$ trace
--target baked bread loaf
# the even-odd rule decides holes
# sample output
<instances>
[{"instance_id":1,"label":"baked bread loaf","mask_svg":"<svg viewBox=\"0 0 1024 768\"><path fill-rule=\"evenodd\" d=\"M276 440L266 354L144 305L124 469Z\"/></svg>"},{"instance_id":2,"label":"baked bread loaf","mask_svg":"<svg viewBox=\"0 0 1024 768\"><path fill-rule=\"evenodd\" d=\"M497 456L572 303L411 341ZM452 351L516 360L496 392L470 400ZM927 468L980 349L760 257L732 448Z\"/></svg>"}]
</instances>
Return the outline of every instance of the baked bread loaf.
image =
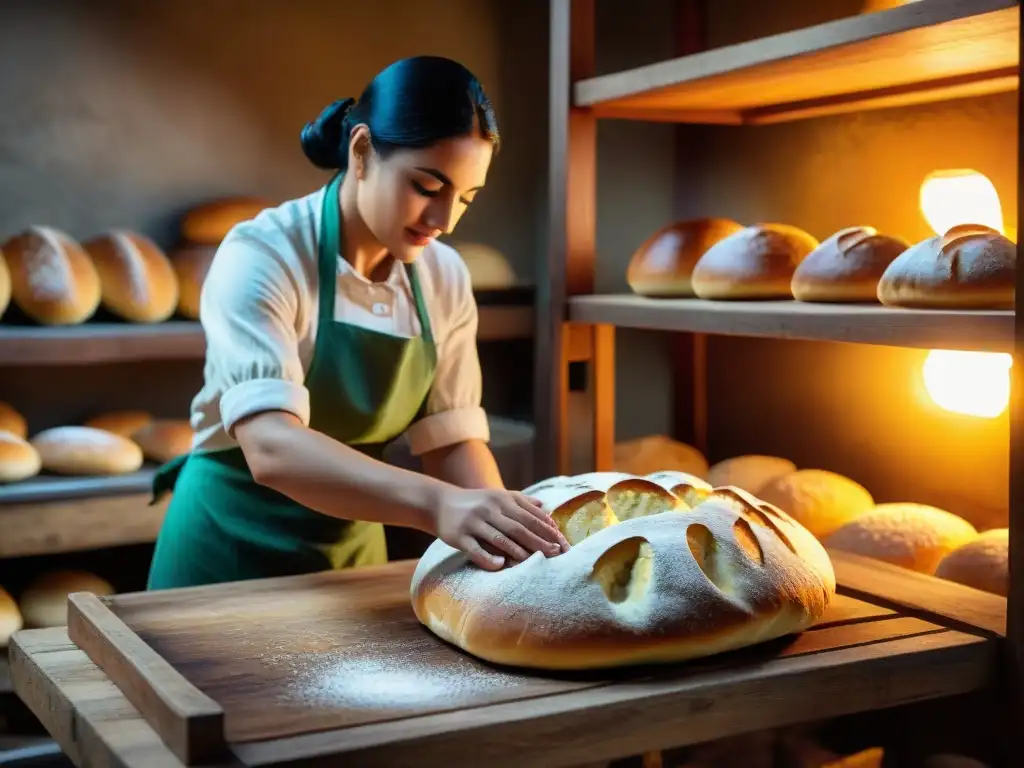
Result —
<instances>
[{"instance_id":1,"label":"baked bread loaf","mask_svg":"<svg viewBox=\"0 0 1024 768\"><path fill-rule=\"evenodd\" d=\"M794 226L772 223L765 223L747 227L721 240L707 250L698 261L693 270L692 283L695 294L702 299L739 300L792 298L791 281L798 264L820 244L813 236Z\"/></svg>"},{"instance_id":2,"label":"baked bread loaf","mask_svg":"<svg viewBox=\"0 0 1024 768\"><path fill-rule=\"evenodd\" d=\"M515 273L504 254L495 247L483 243L471 242L452 243L452 247L456 249L470 273L471 285L474 290L506 290L514 287L517 282Z\"/></svg>"},{"instance_id":3,"label":"baked bread loaf","mask_svg":"<svg viewBox=\"0 0 1024 768\"><path fill-rule=\"evenodd\" d=\"M121 230L113 230L101 234L82 244L92 260L100 277L103 307L119 318L136 323L151 323L164 321L171 316L178 304L178 284L176 275L168 259L157 245L150 239L137 233Z\"/></svg>"},{"instance_id":4,"label":"baked bread loaf","mask_svg":"<svg viewBox=\"0 0 1024 768\"><path fill-rule=\"evenodd\" d=\"M879 505L838 529L824 540L828 547L876 559L926 574L933 574L939 563L946 555L974 538L978 532L969 522L949 512L932 506L914 503L887 503Z\"/></svg>"},{"instance_id":5,"label":"baked bread loaf","mask_svg":"<svg viewBox=\"0 0 1024 768\"><path fill-rule=\"evenodd\" d=\"M20 610L16 602L4 588L0 585L0 649L8 646L10 638L13 634L23 628L24 624Z\"/></svg>"},{"instance_id":6,"label":"baked bread loaf","mask_svg":"<svg viewBox=\"0 0 1024 768\"><path fill-rule=\"evenodd\" d=\"M43 470L64 475L116 475L137 471L143 463L142 449L132 440L104 430L81 426L62 426L45 430L35 435L30 441L41 457Z\"/></svg>"},{"instance_id":7,"label":"baked bread loaf","mask_svg":"<svg viewBox=\"0 0 1024 768\"><path fill-rule=\"evenodd\" d=\"M1015 307L1016 244L995 230L981 225L962 225L951 228L944 236L931 237L912 246L895 259L886 269L878 283L877 294L879 301L886 306L914 308L977 309L983 308L1010 309Z\"/></svg>"},{"instance_id":8,"label":"baked bread loaf","mask_svg":"<svg viewBox=\"0 0 1024 768\"><path fill-rule=\"evenodd\" d=\"M539 552L522 562L495 572L477 568L463 553L436 539L418 562L411 584L411 600L418 620L441 638L486 661L545 669L586 669L655 662L673 662L720 653L803 630L823 615L835 592L835 575L828 555L816 539L789 516L736 488L709 490L706 483L681 473L663 472L644 477L612 472L553 478L523 491L542 501L573 546L568 552L547 559ZM682 497L688 491L699 491L692 507Z\"/></svg>"},{"instance_id":9,"label":"baked bread loaf","mask_svg":"<svg viewBox=\"0 0 1024 768\"><path fill-rule=\"evenodd\" d=\"M696 448L663 435L651 435L617 443L614 449L614 464L617 471L637 475L645 475L660 471L668 470L682 472L702 479L707 477L709 469L707 460L702 452Z\"/></svg>"},{"instance_id":10,"label":"baked bread loaf","mask_svg":"<svg viewBox=\"0 0 1024 768\"><path fill-rule=\"evenodd\" d=\"M243 221L251 220L263 210L275 206L272 202L261 198L245 196L237 196L214 200L195 206L184 215L180 228L182 237L187 243L199 245L219 245L233 227Z\"/></svg>"},{"instance_id":11,"label":"baked bread loaf","mask_svg":"<svg viewBox=\"0 0 1024 768\"><path fill-rule=\"evenodd\" d=\"M10 432L18 437L23 439L27 438L28 432L27 423L24 416L8 403L0 401L0 431Z\"/></svg>"},{"instance_id":12,"label":"baked bread loaf","mask_svg":"<svg viewBox=\"0 0 1024 768\"><path fill-rule=\"evenodd\" d=\"M695 296L691 279L696 264L709 248L725 238L743 229L742 225L732 220L719 218L701 218L675 222L658 230L642 243L632 255L627 268L627 282L635 294L653 297L690 297Z\"/></svg>"},{"instance_id":13,"label":"baked bread loaf","mask_svg":"<svg viewBox=\"0 0 1024 768\"><path fill-rule=\"evenodd\" d=\"M707 478L709 483L714 487L735 486L755 495L759 494L762 488L777 477L796 471L796 465L788 459L774 456L752 454L732 457L721 461L710 467Z\"/></svg>"},{"instance_id":14,"label":"baked bread loaf","mask_svg":"<svg viewBox=\"0 0 1024 768\"><path fill-rule=\"evenodd\" d=\"M43 325L72 325L81 323L93 316L100 303L101 295L100 279L92 260L78 242L63 232L51 227L32 227L6 240L0 247L10 271L13 303L28 317Z\"/></svg>"},{"instance_id":15,"label":"baked bread loaf","mask_svg":"<svg viewBox=\"0 0 1024 768\"><path fill-rule=\"evenodd\" d=\"M178 420L160 419L149 422L131 435L132 440L141 447L145 458L158 463L165 463L178 456L187 454L191 451L193 435L193 431L188 420Z\"/></svg>"},{"instance_id":16,"label":"baked bread loaf","mask_svg":"<svg viewBox=\"0 0 1024 768\"><path fill-rule=\"evenodd\" d=\"M24 439L10 432L0 430L0 484L18 482L31 478L38 474L41 469L41 457L35 448Z\"/></svg>"},{"instance_id":17,"label":"baked bread loaf","mask_svg":"<svg viewBox=\"0 0 1024 768\"><path fill-rule=\"evenodd\" d=\"M2 252L0 250L0 318L3 315L10 303L12 289L10 272Z\"/></svg>"},{"instance_id":18,"label":"baked bread loaf","mask_svg":"<svg viewBox=\"0 0 1024 768\"><path fill-rule=\"evenodd\" d=\"M985 591L1007 597L1009 580L1008 567L1008 544L1009 532L1007 528L1000 528L985 531L945 556L936 569L935 576Z\"/></svg>"},{"instance_id":19,"label":"baked bread loaf","mask_svg":"<svg viewBox=\"0 0 1024 768\"><path fill-rule=\"evenodd\" d=\"M824 241L797 266L791 282L792 295L797 301L822 302L877 303L878 282L890 263L909 247L909 243L899 238L881 234L871 227L851 227L839 231Z\"/></svg>"},{"instance_id":20,"label":"baked bread loaf","mask_svg":"<svg viewBox=\"0 0 1024 768\"><path fill-rule=\"evenodd\" d=\"M208 246L195 245L179 248L172 252L170 259L177 277L179 288L178 314L188 319L198 320L200 315L200 301L202 287L217 250L217 246Z\"/></svg>"},{"instance_id":21,"label":"baked bread loaf","mask_svg":"<svg viewBox=\"0 0 1024 768\"><path fill-rule=\"evenodd\" d=\"M67 625L67 595L77 592L90 592L101 597L113 594L113 587L104 579L89 572L73 570L63 570L46 573L34 580L22 593L20 599L20 608L26 627L41 628L63 626Z\"/></svg>"},{"instance_id":22,"label":"baked bread loaf","mask_svg":"<svg viewBox=\"0 0 1024 768\"><path fill-rule=\"evenodd\" d=\"M865 488L848 477L825 470L811 469L801 469L775 478L762 487L757 496L766 502L783 509L819 539L827 536L848 522L873 509L875 505L873 497Z\"/></svg>"},{"instance_id":23,"label":"baked bread loaf","mask_svg":"<svg viewBox=\"0 0 1024 768\"><path fill-rule=\"evenodd\" d=\"M129 439L137 432L153 420L152 415L147 412L139 410L121 410L98 414L84 422L83 426L91 428L104 430Z\"/></svg>"}]
</instances>

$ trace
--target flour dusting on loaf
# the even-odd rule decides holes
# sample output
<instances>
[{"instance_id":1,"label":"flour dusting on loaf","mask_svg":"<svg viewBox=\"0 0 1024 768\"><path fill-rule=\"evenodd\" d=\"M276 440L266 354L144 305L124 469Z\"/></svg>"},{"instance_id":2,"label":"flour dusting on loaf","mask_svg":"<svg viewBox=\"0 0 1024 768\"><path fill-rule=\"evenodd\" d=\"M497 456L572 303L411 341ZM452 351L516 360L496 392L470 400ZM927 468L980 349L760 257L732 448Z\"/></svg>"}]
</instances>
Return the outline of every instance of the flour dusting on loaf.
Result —
<instances>
[{"instance_id":1,"label":"flour dusting on loaf","mask_svg":"<svg viewBox=\"0 0 1024 768\"><path fill-rule=\"evenodd\" d=\"M519 563L493 573L474 566L466 555L437 539L424 553L412 578L411 595L416 617L436 635L487 661L535 668L578 669L688 660L750 645L806 629L824 613L835 593L835 574L822 544L789 515L736 487L713 488L704 481L677 471L641 476L604 472L568 477L554 477L523 491L540 500L573 545L568 552L546 559L540 552Z\"/></svg>"}]
</instances>

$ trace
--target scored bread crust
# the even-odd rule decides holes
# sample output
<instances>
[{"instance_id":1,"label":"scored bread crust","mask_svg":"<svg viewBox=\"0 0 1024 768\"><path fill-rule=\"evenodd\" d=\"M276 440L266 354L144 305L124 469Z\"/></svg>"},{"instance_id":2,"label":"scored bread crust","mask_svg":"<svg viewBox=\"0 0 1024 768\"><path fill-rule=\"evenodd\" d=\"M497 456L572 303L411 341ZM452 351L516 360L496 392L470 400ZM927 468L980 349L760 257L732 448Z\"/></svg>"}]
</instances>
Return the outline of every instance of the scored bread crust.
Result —
<instances>
[{"instance_id":1,"label":"scored bread crust","mask_svg":"<svg viewBox=\"0 0 1024 768\"><path fill-rule=\"evenodd\" d=\"M100 277L102 293L102 305L113 314L129 322L151 323L164 321L172 315L178 304L178 280L171 263L161 249L149 237L127 230L110 230L83 243L83 247L91 258Z\"/></svg>"},{"instance_id":2,"label":"scored bread crust","mask_svg":"<svg viewBox=\"0 0 1024 768\"><path fill-rule=\"evenodd\" d=\"M900 238L881 234L871 227L860 226L842 229L825 240L796 267L791 283L792 294L796 300L806 302L854 302L877 303L878 282L888 265L910 246Z\"/></svg>"},{"instance_id":3,"label":"scored bread crust","mask_svg":"<svg viewBox=\"0 0 1024 768\"><path fill-rule=\"evenodd\" d=\"M639 295L665 298L694 296L691 278L694 267L703 254L712 246L723 239L743 229L742 225L729 219L713 218L701 218L675 222L659 229L644 241L631 256L627 269L626 280L632 291Z\"/></svg>"},{"instance_id":4,"label":"scored bread crust","mask_svg":"<svg viewBox=\"0 0 1024 768\"><path fill-rule=\"evenodd\" d=\"M411 583L411 601L418 620L439 637L489 662L545 669L589 669L640 663L674 662L717 654L804 630L824 614L836 591L832 564L822 545L789 515L737 488L712 488L702 480L675 471L642 476L611 472L553 478L523 491L542 502L573 545L568 552L547 559L537 552L524 561L495 572L480 569L462 552L437 539L420 558Z\"/></svg>"}]
</instances>

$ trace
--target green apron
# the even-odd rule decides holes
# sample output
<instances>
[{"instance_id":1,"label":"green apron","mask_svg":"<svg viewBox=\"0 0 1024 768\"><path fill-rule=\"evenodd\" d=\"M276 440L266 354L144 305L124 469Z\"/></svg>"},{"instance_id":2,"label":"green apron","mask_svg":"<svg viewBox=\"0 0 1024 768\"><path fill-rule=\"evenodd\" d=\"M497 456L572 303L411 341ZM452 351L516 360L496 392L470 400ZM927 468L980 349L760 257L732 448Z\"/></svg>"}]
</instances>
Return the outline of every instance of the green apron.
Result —
<instances>
[{"instance_id":1,"label":"green apron","mask_svg":"<svg viewBox=\"0 0 1024 768\"><path fill-rule=\"evenodd\" d=\"M157 540L147 587L151 590L296 574L383 563L387 558L383 524L334 518L306 508L282 494L255 483L240 447L217 451L195 452L160 467L153 484L153 504L166 492L174 492ZM311 428L380 460L385 446L405 430L421 412L435 375L436 353L430 323L415 268L406 266L423 335L407 339L334 320L339 251L342 240L338 193L343 175L337 174L326 187L318 243L319 317L313 358L304 382L310 394Z\"/></svg>"}]
</instances>

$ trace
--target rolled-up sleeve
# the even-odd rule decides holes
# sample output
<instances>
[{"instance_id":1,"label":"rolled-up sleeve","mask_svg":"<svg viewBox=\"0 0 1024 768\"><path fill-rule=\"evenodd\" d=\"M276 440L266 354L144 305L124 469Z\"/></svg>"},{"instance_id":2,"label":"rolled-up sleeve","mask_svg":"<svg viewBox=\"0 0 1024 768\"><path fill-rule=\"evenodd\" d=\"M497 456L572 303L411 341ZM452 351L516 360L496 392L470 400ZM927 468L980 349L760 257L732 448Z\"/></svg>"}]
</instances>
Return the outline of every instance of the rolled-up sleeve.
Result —
<instances>
[{"instance_id":1,"label":"rolled-up sleeve","mask_svg":"<svg viewBox=\"0 0 1024 768\"><path fill-rule=\"evenodd\" d=\"M200 318L207 340L207 379L214 379L220 391L220 417L225 431L231 436L238 421L261 412L279 410L293 414L308 426L310 415L309 393L304 384L305 377L298 349L296 322L299 300L296 279L278 254L260 241L244 237L234 237L224 242L216 254L202 288L200 307Z\"/></svg>"}]
</instances>

